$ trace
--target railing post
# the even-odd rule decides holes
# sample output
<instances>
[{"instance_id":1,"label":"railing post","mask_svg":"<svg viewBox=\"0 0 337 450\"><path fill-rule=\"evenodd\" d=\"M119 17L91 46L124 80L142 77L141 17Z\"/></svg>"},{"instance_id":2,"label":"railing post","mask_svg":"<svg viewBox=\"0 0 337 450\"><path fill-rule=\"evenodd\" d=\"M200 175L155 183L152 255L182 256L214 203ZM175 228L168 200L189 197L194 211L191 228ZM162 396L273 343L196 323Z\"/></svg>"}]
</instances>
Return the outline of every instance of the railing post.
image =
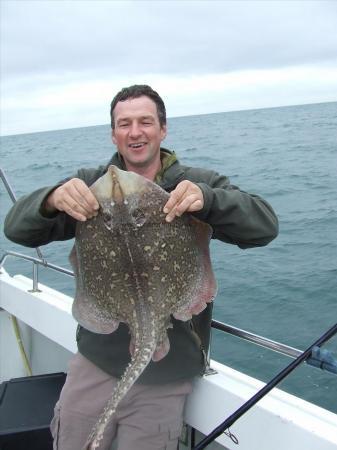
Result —
<instances>
[{"instance_id":1,"label":"railing post","mask_svg":"<svg viewBox=\"0 0 337 450\"><path fill-rule=\"evenodd\" d=\"M212 337L212 328L211 326L210 333L210 337L208 349L206 356L206 365L205 376L212 375L216 374L218 372L210 366L211 360L211 355Z\"/></svg>"},{"instance_id":2,"label":"railing post","mask_svg":"<svg viewBox=\"0 0 337 450\"><path fill-rule=\"evenodd\" d=\"M42 292L38 287L38 264L34 262L33 263L33 286L32 290L27 291L32 293L36 292Z\"/></svg>"}]
</instances>

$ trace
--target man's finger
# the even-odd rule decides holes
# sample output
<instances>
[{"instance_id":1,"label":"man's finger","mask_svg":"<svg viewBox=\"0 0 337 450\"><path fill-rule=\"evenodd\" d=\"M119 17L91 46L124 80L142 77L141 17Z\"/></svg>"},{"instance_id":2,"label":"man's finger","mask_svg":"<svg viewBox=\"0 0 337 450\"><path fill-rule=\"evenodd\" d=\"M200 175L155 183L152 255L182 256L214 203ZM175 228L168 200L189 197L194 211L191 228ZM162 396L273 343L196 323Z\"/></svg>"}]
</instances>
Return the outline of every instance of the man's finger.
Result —
<instances>
[{"instance_id":1,"label":"man's finger","mask_svg":"<svg viewBox=\"0 0 337 450\"><path fill-rule=\"evenodd\" d=\"M69 215L78 220L84 221L88 218L89 218L93 217L96 213L89 211L86 209L78 202L71 197L66 197L63 201L62 209Z\"/></svg>"},{"instance_id":2,"label":"man's finger","mask_svg":"<svg viewBox=\"0 0 337 450\"><path fill-rule=\"evenodd\" d=\"M163 209L164 213L167 214L166 221L170 222L177 216L181 216L185 212L191 212L198 211L202 209L204 205L204 201L203 194L200 188L195 184L189 181L185 180L178 184L175 190L171 192L170 197Z\"/></svg>"},{"instance_id":3,"label":"man's finger","mask_svg":"<svg viewBox=\"0 0 337 450\"><path fill-rule=\"evenodd\" d=\"M175 206L167 215L165 218L166 221L168 222L172 222L177 215L177 211Z\"/></svg>"},{"instance_id":4,"label":"man's finger","mask_svg":"<svg viewBox=\"0 0 337 450\"><path fill-rule=\"evenodd\" d=\"M193 197L191 196L183 201L181 204L173 208L167 215L165 219L167 222L171 222L175 217L180 217L183 213L188 212L193 212L201 210L203 206L203 202L198 198L197 199L194 195Z\"/></svg>"},{"instance_id":5,"label":"man's finger","mask_svg":"<svg viewBox=\"0 0 337 450\"><path fill-rule=\"evenodd\" d=\"M88 187L88 186L83 183L83 185L75 185L75 186L82 198L86 204L91 209L98 210L99 208L99 204L97 200L92 192Z\"/></svg>"},{"instance_id":6,"label":"man's finger","mask_svg":"<svg viewBox=\"0 0 337 450\"><path fill-rule=\"evenodd\" d=\"M177 205L176 210L176 215L181 215L185 212L191 212L200 210L203 206L203 202L200 198L200 194L198 193L194 193L190 195L189 195L185 198Z\"/></svg>"},{"instance_id":7,"label":"man's finger","mask_svg":"<svg viewBox=\"0 0 337 450\"><path fill-rule=\"evenodd\" d=\"M98 202L89 188L84 184L78 183L68 186L69 190L68 193L73 200L77 202L80 206L90 214L98 210L99 206Z\"/></svg>"},{"instance_id":8,"label":"man's finger","mask_svg":"<svg viewBox=\"0 0 337 450\"><path fill-rule=\"evenodd\" d=\"M163 211L164 213L168 213L178 205L185 194L188 188L188 184L184 181L180 183L179 183L175 189L170 193L170 195L169 199L165 205Z\"/></svg>"}]
</instances>

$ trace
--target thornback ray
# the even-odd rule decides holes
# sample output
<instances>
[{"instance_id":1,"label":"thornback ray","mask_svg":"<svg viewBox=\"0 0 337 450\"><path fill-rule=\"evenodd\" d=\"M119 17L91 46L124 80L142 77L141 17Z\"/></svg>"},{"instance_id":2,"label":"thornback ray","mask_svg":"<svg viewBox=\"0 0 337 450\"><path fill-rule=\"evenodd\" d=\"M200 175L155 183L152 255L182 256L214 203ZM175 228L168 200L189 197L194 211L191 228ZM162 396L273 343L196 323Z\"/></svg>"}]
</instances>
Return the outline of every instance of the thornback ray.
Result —
<instances>
[{"instance_id":1,"label":"thornback ray","mask_svg":"<svg viewBox=\"0 0 337 450\"><path fill-rule=\"evenodd\" d=\"M73 315L80 325L93 332L106 334L114 332L122 321L129 326L131 360L91 433L84 448L88 450L98 448L106 425L122 399L144 370L151 360L157 361L165 357L171 349L166 329L172 327L171 316L184 321L191 319L192 315L199 314L216 295L216 283L210 262L209 247L212 230L210 226L186 213L171 222L166 222L163 208L170 195L156 184L137 174L121 170L114 166L109 166L108 171L90 187L100 206L97 216L85 222L77 222L75 244L69 257L75 273L76 291L73 307Z\"/></svg>"}]
</instances>

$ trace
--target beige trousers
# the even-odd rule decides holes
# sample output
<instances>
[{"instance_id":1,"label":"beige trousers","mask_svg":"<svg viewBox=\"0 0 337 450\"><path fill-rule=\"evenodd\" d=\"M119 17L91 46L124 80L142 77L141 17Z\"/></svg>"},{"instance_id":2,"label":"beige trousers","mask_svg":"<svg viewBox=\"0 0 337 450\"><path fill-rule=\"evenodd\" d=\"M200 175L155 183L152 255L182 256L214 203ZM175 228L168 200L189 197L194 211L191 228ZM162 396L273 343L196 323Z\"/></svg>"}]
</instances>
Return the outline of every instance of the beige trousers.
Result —
<instances>
[{"instance_id":1,"label":"beige trousers","mask_svg":"<svg viewBox=\"0 0 337 450\"><path fill-rule=\"evenodd\" d=\"M184 404L187 396L192 391L192 384L189 380L184 382L161 385L147 385L135 384L120 403L105 431L103 439L100 443L100 450L110 450L113 441L117 440L114 447L118 450L176 450L182 426ZM54 440L54 450L81 450L112 392L116 383L116 379L105 373L80 354L78 353L70 360L67 378L58 402L55 407L55 414L51 424L51 430Z\"/></svg>"}]
</instances>

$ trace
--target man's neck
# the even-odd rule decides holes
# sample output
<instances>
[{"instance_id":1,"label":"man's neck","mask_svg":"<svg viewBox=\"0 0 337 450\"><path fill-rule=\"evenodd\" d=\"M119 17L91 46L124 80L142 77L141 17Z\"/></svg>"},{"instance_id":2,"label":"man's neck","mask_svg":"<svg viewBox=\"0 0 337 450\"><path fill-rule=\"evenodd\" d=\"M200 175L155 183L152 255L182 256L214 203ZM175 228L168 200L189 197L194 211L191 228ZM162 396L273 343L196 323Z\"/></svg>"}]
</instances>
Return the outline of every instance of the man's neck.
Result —
<instances>
[{"instance_id":1,"label":"man's neck","mask_svg":"<svg viewBox=\"0 0 337 450\"><path fill-rule=\"evenodd\" d=\"M126 170L134 172L152 181L154 181L158 172L160 171L161 167L161 161L159 157L158 161L157 161L149 166L145 166L143 167L141 166L131 165L125 161Z\"/></svg>"}]
</instances>

